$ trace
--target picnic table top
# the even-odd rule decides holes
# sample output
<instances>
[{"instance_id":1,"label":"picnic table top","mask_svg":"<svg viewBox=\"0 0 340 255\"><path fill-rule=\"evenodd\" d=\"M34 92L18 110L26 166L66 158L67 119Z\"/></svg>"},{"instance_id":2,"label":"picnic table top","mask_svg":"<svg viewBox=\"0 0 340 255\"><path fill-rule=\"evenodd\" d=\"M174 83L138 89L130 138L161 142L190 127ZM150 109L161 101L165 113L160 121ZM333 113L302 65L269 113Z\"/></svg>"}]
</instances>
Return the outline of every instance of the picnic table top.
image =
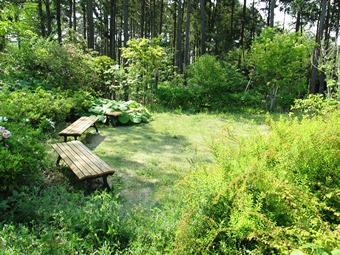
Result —
<instances>
[{"instance_id":1,"label":"picnic table top","mask_svg":"<svg viewBox=\"0 0 340 255\"><path fill-rule=\"evenodd\" d=\"M114 169L107 164L97 156L80 141L74 140L74 141L52 144L53 148L76 175L80 180L89 178L93 178L112 174L115 172Z\"/></svg>"},{"instance_id":2,"label":"picnic table top","mask_svg":"<svg viewBox=\"0 0 340 255\"><path fill-rule=\"evenodd\" d=\"M94 116L91 116L87 117L82 117L77 120L60 132L59 133L60 136L79 136L87 129L95 123L98 119L98 117Z\"/></svg>"}]
</instances>

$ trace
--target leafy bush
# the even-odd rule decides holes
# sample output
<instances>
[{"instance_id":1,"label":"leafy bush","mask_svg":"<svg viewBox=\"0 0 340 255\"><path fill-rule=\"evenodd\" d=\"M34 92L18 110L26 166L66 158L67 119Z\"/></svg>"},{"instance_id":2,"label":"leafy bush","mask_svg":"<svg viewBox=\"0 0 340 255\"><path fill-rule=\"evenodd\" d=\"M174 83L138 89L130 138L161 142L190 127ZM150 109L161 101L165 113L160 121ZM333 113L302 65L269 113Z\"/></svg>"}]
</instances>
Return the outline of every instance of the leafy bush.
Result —
<instances>
[{"instance_id":1,"label":"leafy bush","mask_svg":"<svg viewBox=\"0 0 340 255\"><path fill-rule=\"evenodd\" d=\"M88 99L90 94L83 92L77 92L72 95L69 95L69 91L55 93L38 88L34 91L26 90L21 90L12 92L6 91L4 93L0 93L1 108L0 109L0 115L7 117L10 122L15 122L25 120L33 127L36 128L40 127L46 131L50 131L54 130L56 124L63 123L74 115L84 114L84 109L86 109L90 104Z\"/></svg>"},{"instance_id":2,"label":"leafy bush","mask_svg":"<svg viewBox=\"0 0 340 255\"><path fill-rule=\"evenodd\" d=\"M123 113L117 118L123 124L130 122L137 124L144 122L148 122L152 116L148 110L139 103L132 100L126 102L122 101L118 101L106 99L96 99L93 103L92 107L89 110L90 113L98 116L100 121L106 122L106 115L103 113L108 112L119 111ZM125 112L129 110L135 110L131 112ZM137 111L138 107L140 110Z\"/></svg>"},{"instance_id":3,"label":"leafy bush","mask_svg":"<svg viewBox=\"0 0 340 255\"><path fill-rule=\"evenodd\" d=\"M29 182L37 177L41 174L44 167L44 160L46 153L45 148L41 141L44 136L41 134L40 130L35 130L31 128L24 122L18 123L12 123L5 121L7 118L2 117L0 123L0 168L0 190L6 190L11 187L29 183Z\"/></svg>"},{"instance_id":4,"label":"leafy bush","mask_svg":"<svg viewBox=\"0 0 340 255\"><path fill-rule=\"evenodd\" d=\"M277 105L282 108L288 109L295 99L303 96L307 91L307 72L313 44L307 37L303 36L299 33L282 32L282 33L276 31L272 28L267 28L253 41L249 55L248 62L250 70L250 75L254 88L259 91L268 102L270 111L274 110Z\"/></svg>"},{"instance_id":5,"label":"leafy bush","mask_svg":"<svg viewBox=\"0 0 340 255\"><path fill-rule=\"evenodd\" d=\"M103 97L109 97L111 92L111 88L113 81L113 77L112 72L108 72L114 64L114 62L110 57L104 56L98 56L92 59L94 72L98 77L98 83L93 85L92 84L92 88L96 93L96 95Z\"/></svg>"},{"instance_id":6,"label":"leafy bush","mask_svg":"<svg viewBox=\"0 0 340 255\"><path fill-rule=\"evenodd\" d=\"M211 146L216 159L216 164L197 166L184 180L181 187L183 200L181 205L184 209L176 232L175 251L180 254L287 254L296 249L308 252L310 247L320 247L328 254L337 247L340 239L338 226L339 208L340 163L339 150L340 146L339 111L332 115L323 119L310 119L270 122L271 130L270 135L235 136L228 128L222 130L221 134Z\"/></svg>"},{"instance_id":7,"label":"leafy bush","mask_svg":"<svg viewBox=\"0 0 340 255\"><path fill-rule=\"evenodd\" d=\"M0 203L0 228L2 229L0 237L0 254L75 254L79 253L84 254L111 254L120 249L125 245L127 233L119 215L120 209L118 198L105 192L99 192L86 196L78 192L71 192L62 185L41 189L41 187L31 188L21 188L19 192L14 192L12 196L8 197Z\"/></svg>"},{"instance_id":8,"label":"leafy bush","mask_svg":"<svg viewBox=\"0 0 340 255\"><path fill-rule=\"evenodd\" d=\"M293 113L299 116L303 116L314 117L320 115L325 115L337 109L340 109L340 102L338 101L333 100L329 99L324 99L322 95L320 94L309 94L306 99L296 99L291 107L291 109Z\"/></svg>"},{"instance_id":9,"label":"leafy bush","mask_svg":"<svg viewBox=\"0 0 340 255\"><path fill-rule=\"evenodd\" d=\"M194 64L189 67L188 72L188 89L192 98L191 100L197 109L200 109L200 106L209 106L213 110L225 110L231 105L228 101L228 98L232 98L232 93L239 93L245 90L247 82L244 76L239 73L230 65L226 63L220 63L215 57L208 55L204 55L197 60ZM242 104L242 102L237 102L238 106Z\"/></svg>"},{"instance_id":10,"label":"leafy bush","mask_svg":"<svg viewBox=\"0 0 340 255\"><path fill-rule=\"evenodd\" d=\"M1 53L0 58L2 63L0 67L6 75L7 84L15 89L21 87L34 86L32 87L41 86L46 89L59 88L77 90L81 89L83 90L92 91L96 88L101 87L100 82L100 76L96 72L97 63L91 55L71 44L67 44L61 45L56 41L43 38L33 38L30 40L21 42L21 48L13 48L7 53Z\"/></svg>"},{"instance_id":11,"label":"leafy bush","mask_svg":"<svg viewBox=\"0 0 340 255\"><path fill-rule=\"evenodd\" d=\"M166 86L159 87L156 94L157 100L157 104L158 104L166 108L166 109L175 110L179 108L190 111L194 108L192 91L187 87L189 86L173 86L170 85ZM195 112L198 109L194 109Z\"/></svg>"}]
</instances>

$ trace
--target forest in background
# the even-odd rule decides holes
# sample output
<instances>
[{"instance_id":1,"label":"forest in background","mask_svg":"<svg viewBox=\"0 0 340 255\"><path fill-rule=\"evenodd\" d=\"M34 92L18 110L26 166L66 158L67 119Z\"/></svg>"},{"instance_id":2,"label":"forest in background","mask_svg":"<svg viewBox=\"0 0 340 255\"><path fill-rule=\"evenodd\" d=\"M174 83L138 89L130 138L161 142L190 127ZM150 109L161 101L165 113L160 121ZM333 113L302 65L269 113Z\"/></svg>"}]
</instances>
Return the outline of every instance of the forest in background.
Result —
<instances>
[{"instance_id":1,"label":"forest in background","mask_svg":"<svg viewBox=\"0 0 340 255\"><path fill-rule=\"evenodd\" d=\"M189 67L205 54L216 56L218 60L228 62L250 81L241 91L260 86L254 70L259 59L252 58L251 50L255 39L265 27L273 27L277 33L283 33L287 28L276 22L278 12L291 16L290 32L295 32L309 38L312 49L306 57L309 63L303 66L306 70L302 75L306 76L305 85L308 90L295 93L292 97L302 97L308 93L326 93L329 97L333 96L335 88L339 87L339 53L338 42L339 34L340 0L266 0L254 1L218 0L214 1L204 0L178 0L174 1L146 0L139 1L125 0L120 1L112 0L40 0L32 1L16 0L12 1L0 0L0 51L4 51L8 44L20 46L34 37L50 38L64 45L71 43L97 54L110 57L115 64L127 66L128 56L124 55L124 48L129 47L128 41L141 39L158 40L158 45L164 49L167 56L166 66L170 68L171 76L179 73L184 80L179 83L177 78L175 85L186 85ZM278 88L284 86L275 81L286 78L280 75L264 81L271 84L263 97L277 98ZM161 78L159 72L161 64L154 64L149 78L157 81L147 81L157 83ZM289 72L297 71L285 68L286 62L295 61L288 58L281 62L268 63L266 68L273 68L276 73L275 64ZM277 50L274 55L282 55L290 53L286 47L286 52ZM154 57L141 64L149 66L149 61L154 62ZM294 87L287 80L286 86ZM165 79L170 80L168 71ZM282 44L273 46L282 48ZM116 86L114 80L111 85ZM145 89L150 85L144 85Z\"/></svg>"}]
</instances>

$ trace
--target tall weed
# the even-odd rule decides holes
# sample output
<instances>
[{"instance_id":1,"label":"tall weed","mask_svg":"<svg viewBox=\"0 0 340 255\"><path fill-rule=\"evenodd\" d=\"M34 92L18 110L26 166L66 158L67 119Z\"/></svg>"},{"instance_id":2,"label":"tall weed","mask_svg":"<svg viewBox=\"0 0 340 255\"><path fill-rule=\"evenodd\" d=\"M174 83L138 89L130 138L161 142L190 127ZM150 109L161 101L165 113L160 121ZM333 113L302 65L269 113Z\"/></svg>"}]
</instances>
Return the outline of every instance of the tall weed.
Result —
<instances>
[{"instance_id":1,"label":"tall weed","mask_svg":"<svg viewBox=\"0 0 340 255\"><path fill-rule=\"evenodd\" d=\"M340 239L339 228L339 174L340 122L339 111L327 117L314 119L269 121L270 134L234 135L228 128L224 129L211 145L216 160L215 164L203 165L193 170L181 184L183 212L176 231L175 248L177 254L286 254L299 248L307 253L306 244L316 245L328 252L337 247Z\"/></svg>"}]
</instances>

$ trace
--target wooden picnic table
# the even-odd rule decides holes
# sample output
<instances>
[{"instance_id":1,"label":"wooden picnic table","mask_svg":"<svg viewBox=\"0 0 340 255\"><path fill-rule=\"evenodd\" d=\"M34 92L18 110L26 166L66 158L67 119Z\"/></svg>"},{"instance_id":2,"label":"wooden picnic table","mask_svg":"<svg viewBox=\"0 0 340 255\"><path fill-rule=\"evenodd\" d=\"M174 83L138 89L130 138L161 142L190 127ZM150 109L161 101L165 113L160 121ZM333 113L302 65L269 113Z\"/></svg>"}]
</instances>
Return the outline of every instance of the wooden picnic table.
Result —
<instances>
[{"instance_id":1,"label":"wooden picnic table","mask_svg":"<svg viewBox=\"0 0 340 255\"><path fill-rule=\"evenodd\" d=\"M102 177L103 179L103 186L110 190L107 180L108 175L111 175L115 172L114 169L107 164L96 155L82 143L77 140L66 142L52 144L53 149L58 153L57 165L58 167L62 159L69 167L78 178L80 180L88 179L90 180L95 178Z\"/></svg>"},{"instance_id":2,"label":"wooden picnic table","mask_svg":"<svg viewBox=\"0 0 340 255\"><path fill-rule=\"evenodd\" d=\"M87 117L82 117L77 120L60 132L59 133L60 136L64 136L64 142L66 142L68 136L73 136L77 141L77 137L81 136L82 133L86 131L89 127L93 126L96 130L97 133L99 133L98 129L95 124L98 119L98 117L94 116L91 116Z\"/></svg>"}]
</instances>

